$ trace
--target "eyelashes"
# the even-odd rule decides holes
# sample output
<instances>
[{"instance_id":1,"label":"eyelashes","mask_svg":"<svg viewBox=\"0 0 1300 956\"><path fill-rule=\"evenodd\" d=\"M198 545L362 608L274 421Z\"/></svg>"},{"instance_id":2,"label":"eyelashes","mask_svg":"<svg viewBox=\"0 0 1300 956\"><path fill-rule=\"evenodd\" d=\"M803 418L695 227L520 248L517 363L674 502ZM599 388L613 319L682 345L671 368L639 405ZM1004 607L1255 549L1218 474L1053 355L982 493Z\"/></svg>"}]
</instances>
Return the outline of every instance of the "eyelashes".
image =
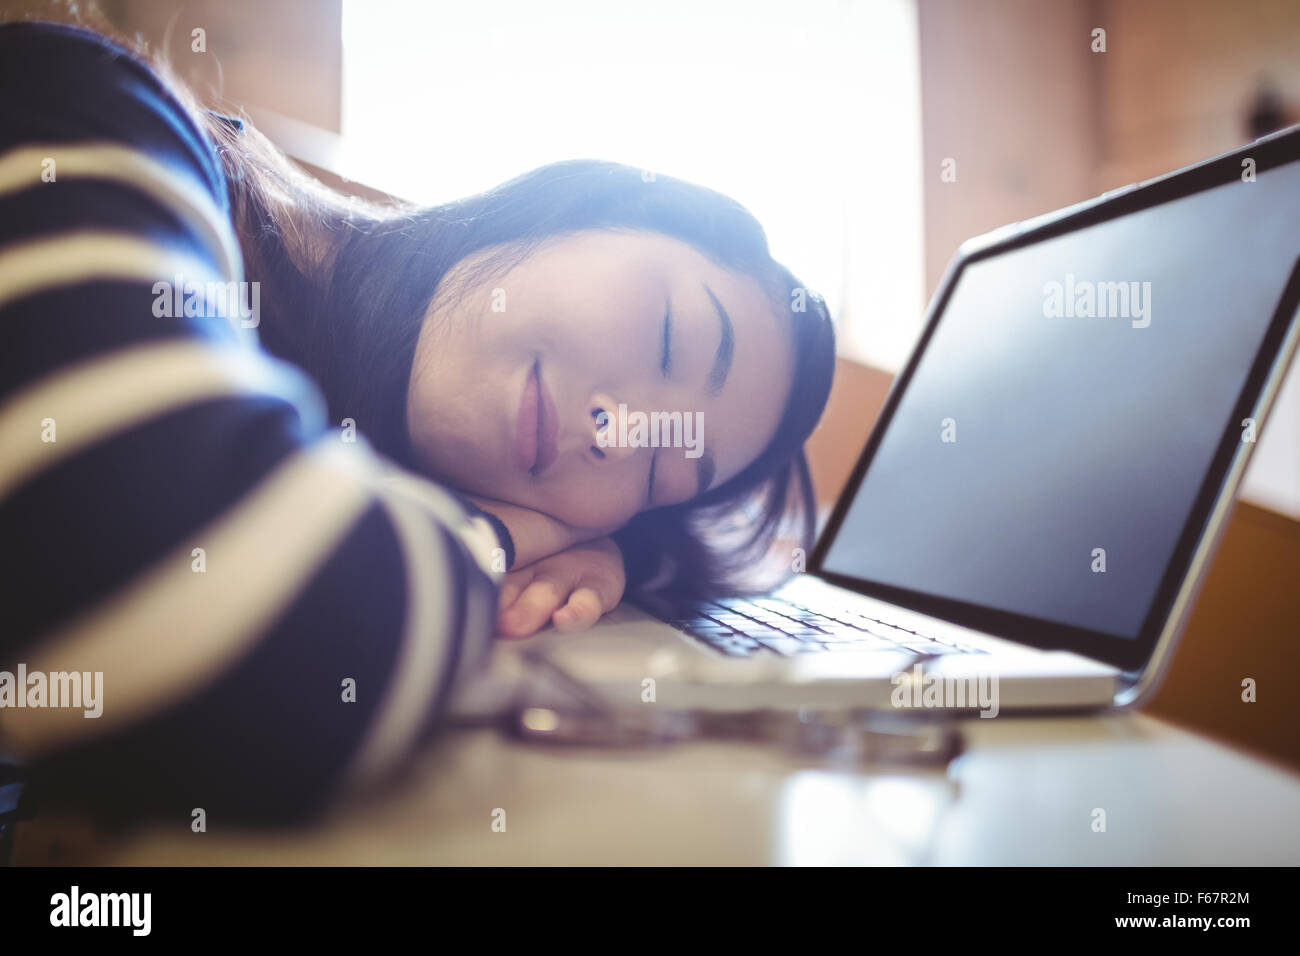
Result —
<instances>
[{"instance_id":1,"label":"eyelashes","mask_svg":"<svg viewBox=\"0 0 1300 956\"><path fill-rule=\"evenodd\" d=\"M666 300L664 319L662 329L662 345L661 366L662 374L666 379L671 373L671 341L672 337L671 300ZM648 470L645 509L653 508L654 481L658 457L657 452L651 454L650 466Z\"/></svg>"},{"instance_id":2,"label":"eyelashes","mask_svg":"<svg viewBox=\"0 0 1300 956\"><path fill-rule=\"evenodd\" d=\"M669 375L671 367L671 307L669 303L666 307L663 326L662 339L662 351L661 368L665 378Z\"/></svg>"},{"instance_id":3,"label":"eyelashes","mask_svg":"<svg viewBox=\"0 0 1300 956\"><path fill-rule=\"evenodd\" d=\"M648 475L646 499L646 505L647 509L653 506L653 501L654 483L657 460L657 454L652 454Z\"/></svg>"}]
</instances>

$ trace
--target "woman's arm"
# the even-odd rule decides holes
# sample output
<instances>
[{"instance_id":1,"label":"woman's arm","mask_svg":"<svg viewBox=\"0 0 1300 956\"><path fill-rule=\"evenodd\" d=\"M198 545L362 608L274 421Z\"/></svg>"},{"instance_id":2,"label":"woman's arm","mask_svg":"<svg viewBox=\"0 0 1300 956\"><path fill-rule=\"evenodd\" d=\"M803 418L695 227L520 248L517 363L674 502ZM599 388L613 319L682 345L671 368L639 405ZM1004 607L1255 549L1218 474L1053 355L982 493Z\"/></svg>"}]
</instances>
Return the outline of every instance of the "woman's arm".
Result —
<instances>
[{"instance_id":1,"label":"woman's arm","mask_svg":"<svg viewBox=\"0 0 1300 956\"><path fill-rule=\"evenodd\" d=\"M6 708L0 712L0 736L30 763L37 788L47 799L76 801L113 816L155 815L187 825L199 809L212 821L300 819L344 791L392 774L438 727L449 690L490 651L497 582L490 553L496 545L452 495L428 481L397 475L362 443L349 443L324 420L323 403L309 380L255 348L257 316L214 312L213 298L243 280L220 162L199 127L154 73L120 47L76 28L14 23L0 28L0 318L8 338L0 363L0 602L0 670L86 676L81 706Z\"/></svg>"},{"instance_id":2,"label":"woman's arm","mask_svg":"<svg viewBox=\"0 0 1300 956\"><path fill-rule=\"evenodd\" d=\"M584 542L608 536L618 527L586 529L574 527L542 513L513 504L466 494L466 499L474 506L500 520L507 530L513 543L514 557L507 570L515 570L535 563L547 557L558 554Z\"/></svg>"}]
</instances>

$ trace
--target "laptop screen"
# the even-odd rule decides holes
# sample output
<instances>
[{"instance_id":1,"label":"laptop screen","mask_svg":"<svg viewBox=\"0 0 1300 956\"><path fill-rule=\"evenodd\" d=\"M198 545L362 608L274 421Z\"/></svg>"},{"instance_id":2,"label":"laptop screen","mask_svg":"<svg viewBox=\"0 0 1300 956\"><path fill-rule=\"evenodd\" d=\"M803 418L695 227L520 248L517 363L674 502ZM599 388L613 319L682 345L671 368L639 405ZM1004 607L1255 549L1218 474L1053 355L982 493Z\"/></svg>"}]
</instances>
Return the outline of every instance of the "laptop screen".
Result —
<instances>
[{"instance_id":1,"label":"laptop screen","mask_svg":"<svg viewBox=\"0 0 1300 956\"><path fill-rule=\"evenodd\" d=\"M1253 183L1240 179L966 262L909 375L890 402L859 468L857 490L832 523L818 571L891 591L887 596L930 596L1131 641L1140 636L1227 435L1238 441L1259 437L1236 418L1254 402L1244 391L1274 320L1300 254L1300 161L1261 171Z\"/></svg>"}]
</instances>

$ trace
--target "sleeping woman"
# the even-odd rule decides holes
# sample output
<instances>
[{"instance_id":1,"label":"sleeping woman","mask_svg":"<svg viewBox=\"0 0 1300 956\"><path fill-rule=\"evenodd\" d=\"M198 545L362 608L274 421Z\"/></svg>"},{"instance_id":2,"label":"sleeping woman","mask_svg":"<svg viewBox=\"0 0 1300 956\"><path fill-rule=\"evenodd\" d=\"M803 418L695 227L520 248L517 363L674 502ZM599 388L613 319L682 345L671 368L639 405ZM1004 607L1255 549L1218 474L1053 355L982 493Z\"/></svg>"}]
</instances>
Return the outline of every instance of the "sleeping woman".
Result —
<instances>
[{"instance_id":1,"label":"sleeping woman","mask_svg":"<svg viewBox=\"0 0 1300 956\"><path fill-rule=\"evenodd\" d=\"M608 161L576 160L539 167L487 192L437 207L370 204L332 192L300 172L248 122L206 110L157 63L96 31L52 23L0 25L0 314L9 339L0 364L0 544L4 557L0 671L28 676L1 683L0 742L28 761L39 796L80 800L110 818L146 813L188 823L191 813L263 821L303 819L345 792L394 774L440 727L452 690L483 664L495 634L522 638L543 628L582 629L634 593L682 610L701 597L741 592L746 573L795 522L806 545L813 522L812 487L802 449L827 400L835 356L824 301L771 258L761 225L735 201L701 186ZM227 314L201 290L256 287L257 314ZM651 440L636 424L649 419L683 424ZM180 311L155 306L174 286L191 293ZM95 704L69 706L72 673ZM742 539L717 533L740 522Z\"/></svg>"}]
</instances>

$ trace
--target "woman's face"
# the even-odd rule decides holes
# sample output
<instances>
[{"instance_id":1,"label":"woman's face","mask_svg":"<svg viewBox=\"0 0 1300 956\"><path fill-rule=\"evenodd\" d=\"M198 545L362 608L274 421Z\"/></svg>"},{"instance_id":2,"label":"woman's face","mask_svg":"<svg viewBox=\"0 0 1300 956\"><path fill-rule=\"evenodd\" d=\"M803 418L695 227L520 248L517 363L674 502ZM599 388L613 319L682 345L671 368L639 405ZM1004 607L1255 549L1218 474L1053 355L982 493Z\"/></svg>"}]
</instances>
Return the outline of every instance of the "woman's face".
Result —
<instances>
[{"instance_id":1,"label":"woman's face","mask_svg":"<svg viewBox=\"0 0 1300 956\"><path fill-rule=\"evenodd\" d=\"M773 438L793 384L792 323L764 296L757 282L722 269L687 243L652 232L588 230L555 238L503 277L430 309L420 334L408 391L408 432L419 463L427 473L466 492L531 508L579 528L619 527L641 510L684 502L727 481L754 460ZM482 254L459 264L452 279Z\"/></svg>"}]
</instances>

